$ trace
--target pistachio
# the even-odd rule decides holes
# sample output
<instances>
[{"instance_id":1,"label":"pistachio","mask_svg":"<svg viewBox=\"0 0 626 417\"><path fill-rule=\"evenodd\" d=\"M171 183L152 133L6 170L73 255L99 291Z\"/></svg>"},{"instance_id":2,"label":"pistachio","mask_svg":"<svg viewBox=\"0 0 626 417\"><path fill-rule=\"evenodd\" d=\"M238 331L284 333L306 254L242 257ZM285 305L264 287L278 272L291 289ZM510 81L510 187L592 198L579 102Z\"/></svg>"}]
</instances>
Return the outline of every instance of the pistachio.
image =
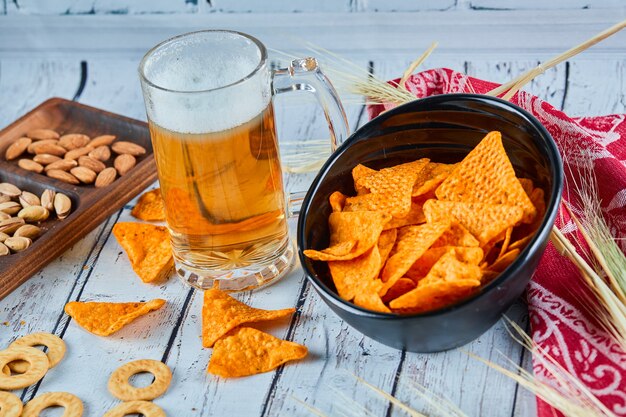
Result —
<instances>
[{"instance_id":1,"label":"pistachio","mask_svg":"<svg viewBox=\"0 0 626 417\"><path fill-rule=\"evenodd\" d=\"M0 243L0 256L5 256L10 254L10 250L9 249L4 243Z\"/></svg>"},{"instance_id":2,"label":"pistachio","mask_svg":"<svg viewBox=\"0 0 626 417\"><path fill-rule=\"evenodd\" d=\"M34 161L42 165L48 165L54 162L56 162L62 159L61 157L55 155L47 154L38 154L33 157L33 161Z\"/></svg>"},{"instance_id":3,"label":"pistachio","mask_svg":"<svg viewBox=\"0 0 626 417\"><path fill-rule=\"evenodd\" d=\"M4 220L9 219L12 217L11 215L3 212L0 212L0 221Z\"/></svg>"},{"instance_id":4,"label":"pistachio","mask_svg":"<svg viewBox=\"0 0 626 417\"><path fill-rule=\"evenodd\" d=\"M21 137L12 143L7 149L5 153L5 160L12 160L17 158L25 152L28 147L32 142L32 139L25 137Z\"/></svg>"},{"instance_id":5,"label":"pistachio","mask_svg":"<svg viewBox=\"0 0 626 417\"><path fill-rule=\"evenodd\" d=\"M2 203L6 202L11 201L11 197L5 195L1 195L0 193L0 203Z\"/></svg>"},{"instance_id":6,"label":"pistachio","mask_svg":"<svg viewBox=\"0 0 626 417\"><path fill-rule=\"evenodd\" d=\"M54 207L56 214L59 219L65 219L70 213L72 207L72 203L69 197L64 194L60 193L56 193L54 200Z\"/></svg>"},{"instance_id":7,"label":"pistachio","mask_svg":"<svg viewBox=\"0 0 626 417\"><path fill-rule=\"evenodd\" d=\"M91 184L96 180L97 174L92 170L86 167L81 166L70 169L70 173L80 180L82 182L86 184Z\"/></svg>"},{"instance_id":8,"label":"pistachio","mask_svg":"<svg viewBox=\"0 0 626 417\"><path fill-rule=\"evenodd\" d=\"M3 232L0 232L0 243L4 242L6 239L10 237L9 235Z\"/></svg>"},{"instance_id":9,"label":"pistachio","mask_svg":"<svg viewBox=\"0 0 626 417\"><path fill-rule=\"evenodd\" d=\"M19 166L23 169L33 172L39 173L43 172L44 168L42 165L30 159L20 159L18 162L18 166Z\"/></svg>"},{"instance_id":10,"label":"pistachio","mask_svg":"<svg viewBox=\"0 0 626 417\"><path fill-rule=\"evenodd\" d=\"M17 217L12 217L12 218L0 221L0 232L3 232L7 234L11 234L16 231L19 227L25 224L25 220Z\"/></svg>"},{"instance_id":11,"label":"pistachio","mask_svg":"<svg viewBox=\"0 0 626 417\"><path fill-rule=\"evenodd\" d=\"M54 130L48 129L35 129L30 131L25 135L28 137L34 140L42 140L55 139L59 139L60 135L56 132Z\"/></svg>"},{"instance_id":12,"label":"pistachio","mask_svg":"<svg viewBox=\"0 0 626 417\"><path fill-rule=\"evenodd\" d=\"M21 190L19 188L12 184L8 183L0 183L0 194L3 195L10 197L17 197L21 194Z\"/></svg>"},{"instance_id":13,"label":"pistachio","mask_svg":"<svg viewBox=\"0 0 626 417\"><path fill-rule=\"evenodd\" d=\"M32 244L32 240L26 237L9 237L4 243L8 248L15 252L19 252L24 250L28 248Z\"/></svg>"},{"instance_id":14,"label":"pistachio","mask_svg":"<svg viewBox=\"0 0 626 417\"><path fill-rule=\"evenodd\" d=\"M119 141L112 144L111 148L115 153L122 154L130 154L134 156L138 156L146 154L146 149L143 147L135 143L126 141Z\"/></svg>"},{"instance_id":15,"label":"pistachio","mask_svg":"<svg viewBox=\"0 0 626 417\"><path fill-rule=\"evenodd\" d=\"M31 239L35 239L41 234L42 230L37 226L30 224L26 224L21 226L14 232L13 237L25 237Z\"/></svg>"},{"instance_id":16,"label":"pistachio","mask_svg":"<svg viewBox=\"0 0 626 417\"><path fill-rule=\"evenodd\" d=\"M22 207L19 203L12 201L8 201L10 202L0 203L0 212L3 212L7 214L14 214L18 212L22 209Z\"/></svg>"},{"instance_id":17,"label":"pistachio","mask_svg":"<svg viewBox=\"0 0 626 417\"><path fill-rule=\"evenodd\" d=\"M29 206L19 211L18 217L30 223L38 222L46 220L49 216L49 211L45 208L41 206Z\"/></svg>"},{"instance_id":18,"label":"pistachio","mask_svg":"<svg viewBox=\"0 0 626 417\"><path fill-rule=\"evenodd\" d=\"M54 209L54 201L56 192L55 191L50 189L46 189L42 194L41 199L41 204L42 206L50 211Z\"/></svg>"},{"instance_id":19,"label":"pistachio","mask_svg":"<svg viewBox=\"0 0 626 417\"><path fill-rule=\"evenodd\" d=\"M27 191L22 191L22 193L19 198L19 201L22 206L22 207L35 206L40 206L41 204L39 197L32 193Z\"/></svg>"}]
</instances>

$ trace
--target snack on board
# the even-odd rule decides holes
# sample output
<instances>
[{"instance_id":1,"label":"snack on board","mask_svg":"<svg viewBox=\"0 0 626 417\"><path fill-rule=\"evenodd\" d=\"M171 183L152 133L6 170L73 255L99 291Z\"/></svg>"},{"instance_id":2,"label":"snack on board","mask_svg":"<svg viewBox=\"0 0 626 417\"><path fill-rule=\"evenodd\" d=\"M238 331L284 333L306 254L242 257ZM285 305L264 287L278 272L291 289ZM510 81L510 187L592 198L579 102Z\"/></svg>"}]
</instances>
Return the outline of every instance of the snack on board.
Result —
<instances>
[{"instance_id":1,"label":"snack on board","mask_svg":"<svg viewBox=\"0 0 626 417\"><path fill-rule=\"evenodd\" d=\"M209 289L204 292L204 300L202 314L202 338L204 347L212 347L217 340L233 329L241 324L279 319L291 315L295 312L295 308L290 308L279 310L267 310L257 309L240 302L229 295L218 289Z\"/></svg>"},{"instance_id":2,"label":"snack on board","mask_svg":"<svg viewBox=\"0 0 626 417\"><path fill-rule=\"evenodd\" d=\"M222 377L239 377L252 375L272 370L288 361L302 359L307 355L307 348L296 343L282 340L261 331L247 327L238 327L215 343L215 344L208 368L208 372Z\"/></svg>"},{"instance_id":3,"label":"snack on board","mask_svg":"<svg viewBox=\"0 0 626 417\"><path fill-rule=\"evenodd\" d=\"M67 303L64 310L71 317L82 327L94 334L101 336L109 336L137 318L160 308L165 304L165 300L161 299L154 299L148 302L126 303L92 302L71 302Z\"/></svg>"},{"instance_id":4,"label":"snack on board","mask_svg":"<svg viewBox=\"0 0 626 417\"><path fill-rule=\"evenodd\" d=\"M112 183L118 175L123 176L136 165L136 156L144 155L147 151L141 146L129 141L116 141L116 135L101 135L92 139L88 136L80 133L69 133L62 135L51 129L34 129L13 141L5 150L5 160L10 161L23 157L16 162L22 169L46 175L52 178L75 185L86 184L93 184L97 187L105 187ZM113 162L110 162L111 156L111 150L118 155ZM106 168L106 164L113 165Z\"/></svg>"},{"instance_id":5,"label":"snack on board","mask_svg":"<svg viewBox=\"0 0 626 417\"><path fill-rule=\"evenodd\" d=\"M127 401L129 402L124 402L117 405L105 413L102 417L124 417L131 414L139 414L145 417L166 417L165 412L160 407L153 403L148 401Z\"/></svg>"},{"instance_id":6,"label":"snack on board","mask_svg":"<svg viewBox=\"0 0 626 417\"><path fill-rule=\"evenodd\" d=\"M29 366L26 372L22 374L8 375L0 373L0 390L14 390L24 388L37 382L43 378L49 368L49 362L45 353L38 349L31 347L13 347L0 351L0 369L4 368L4 366L11 362L20 360L28 362Z\"/></svg>"},{"instance_id":7,"label":"snack on board","mask_svg":"<svg viewBox=\"0 0 626 417\"><path fill-rule=\"evenodd\" d=\"M14 394L4 391L0 391L0 415L7 417L16 417L21 416L23 406L22 402L20 398Z\"/></svg>"},{"instance_id":8,"label":"snack on board","mask_svg":"<svg viewBox=\"0 0 626 417\"><path fill-rule=\"evenodd\" d=\"M43 410L50 407L60 406L64 408L63 417L81 417L83 414L83 403L78 397L73 394L65 392L49 392L37 396L28 402L24 407L21 416L24 417L38 417Z\"/></svg>"},{"instance_id":9,"label":"snack on board","mask_svg":"<svg viewBox=\"0 0 626 417\"><path fill-rule=\"evenodd\" d=\"M320 250L305 249L304 254L312 260L326 261L339 296L369 310L404 314L431 311L456 303L478 291L511 264L530 240L540 225L546 210L543 191L526 178L518 179L504 148L500 132L490 132L462 161L449 165L423 159L377 170L358 164L352 171L356 196L352 197L336 191L328 197L332 212L329 218L329 248Z\"/></svg>"},{"instance_id":10,"label":"snack on board","mask_svg":"<svg viewBox=\"0 0 626 417\"><path fill-rule=\"evenodd\" d=\"M136 218L146 221L165 221L165 205L159 188L147 192L142 195L133 209L132 208L131 214Z\"/></svg>"},{"instance_id":11,"label":"snack on board","mask_svg":"<svg viewBox=\"0 0 626 417\"><path fill-rule=\"evenodd\" d=\"M108 382L108 388L112 395L123 401L146 400L152 400L164 394L170 384L172 377L172 373L169 367L162 362L154 360L144 359L130 362L125 364L118 368L112 373ZM150 385L141 388L135 387L130 384L129 379L134 375L143 372L153 374L154 380Z\"/></svg>"},{"instance_id":12,"label":"snack on board","mask_svg":"<svg viewBox=\"0 0 626 417\"><path fill-rule=\"evenodd\" d=\"M161 281L167 278L174 265L169 233L165 227L150 224L129 222L122 222L115 225L113 229L113 233L119 243L126 252L134 270L144 283L148 283Z\"/></svg>"},{"instance_id":13,"label":"snack on board","mask_svg":"<svg viewBox=\"0 0 626 417\"><path fill-rule=\"evenodd\" d=\"M64 358L66 351L66 346L64 341L57 336L50 333L39 332L26 335L17 339L9 345L9 348L13 347L24 346L28 347L43 346L48 347L47 355L49 363L49 369L54 367ZM28 363L24 361L13 361L8 364L8 366L12 372L20 374L26 372L28 369Z\"/></svg>"}]
</instances>

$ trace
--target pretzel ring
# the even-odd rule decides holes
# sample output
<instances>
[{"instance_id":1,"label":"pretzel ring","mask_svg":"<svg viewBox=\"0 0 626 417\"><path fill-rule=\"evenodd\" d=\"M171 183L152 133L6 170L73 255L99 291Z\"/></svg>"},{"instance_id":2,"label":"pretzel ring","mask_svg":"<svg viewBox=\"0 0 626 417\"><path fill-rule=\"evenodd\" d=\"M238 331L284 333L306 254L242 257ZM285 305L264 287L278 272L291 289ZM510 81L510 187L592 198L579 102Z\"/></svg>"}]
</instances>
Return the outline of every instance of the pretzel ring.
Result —
<instances>
[{"instance_id":1,"label":"pretzel ring","mask_svg":"<svg viewBox=\"0 0 626 417\"><path fill-rule=\"evenodd\" d=\"M112 395L123 401L144 400L152 400L163 394L168 388L171 381L172 375L171 371L168 366L159 361L146 359L133 361L121 366L112 373L108 383L108 388ZM140 388L134 387L129 383L129 378L134 375L143 372L147 372L152 374L155 379L153 383L148 386Z\"/></svg>"},{"instance_id":2,"label":"pretzel ring","mask_svg":"<svg viewBox=\"0 0 626 417\"><path fill-rule=\"evenodd\" d=\"M64 357L66 350L66 346L63 340L55 335L48 333L41 332L39 333L33 333L17 339L9 345L9 348L16 346L26 346L30 347L39 346L46 346L48 350L47 354L49 362L49 368L55 367ZM8 364L10 370L14 373L24 373L28 368L28 363L24 361L15 361Z\"/></svg>"},{"instance_id":3,"label":"pretzel ring","mask_svg":"<svg viewBox=\"0 0 626 417\"><path fill-rule=\"evenodd\" d=\"M146 417L166 417L165 412L160 407L153 403L148 401L131 401L125 402L119 404L104 414L103 417L122 417L131 414L140 414Z\"/></svg>"},{"instance_id":4,"label":"pretzel ring","mask_svg":"<svg viewBox=\"0 0 626 417\"><path fill-rule=\"evenodd\" d=\"M17 360L23 360L29 363L29 367L25 373L21 374L6 376L8 375L0 374L0 390L14 390L24 388L35 383L43 378L49 368L49 363L46 354L40 350L32 347L11 347L0 352L0 370L10 362Z\"/></svg>"},{"instance_id":5,"label":"pretzel ring","mask_svg":"<svg viewBox=\"0 0 626 417\"><path fill-rule=\"evenodd\" d=\"M70 393L64 392L49 392L40 395L34 398L25 405L22 412L21 417L38 417L43 410L49 407L60 406L65 408L64 412L61 417L81 417L83 413L83 403L78 397Z\"/></svg>"},{"instance_id":6,"label":"pretzel ring","mask_svg":"<svg viewBox=\"0 0 626 417\"><path fill-rule=\"evenodd\" d=\"M20 398L13 394L12 393L0 391L0 417L11 417L20 416L22 411L23 406Z\"/></svg>"}]
</instances>

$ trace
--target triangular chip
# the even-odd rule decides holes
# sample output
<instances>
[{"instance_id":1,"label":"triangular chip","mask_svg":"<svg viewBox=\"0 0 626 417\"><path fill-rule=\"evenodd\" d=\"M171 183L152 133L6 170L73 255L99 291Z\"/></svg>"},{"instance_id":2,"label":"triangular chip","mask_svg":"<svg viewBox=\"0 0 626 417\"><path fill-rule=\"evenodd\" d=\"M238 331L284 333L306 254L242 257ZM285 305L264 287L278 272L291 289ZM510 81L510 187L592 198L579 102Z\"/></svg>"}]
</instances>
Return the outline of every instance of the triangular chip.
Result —
<instances>
[{"instance_id":1,"label":"triangular chip","mask_svg":"<svg viewBox=\"0 0 626 417\"><path fill-rule=\"evenodd\" d=\"M378 241L378 248L380 253L381 259L381 268L385 264L388 258L390 253L394 246L397 236L397 229L392 229L388 230L384 230L381 234Z\"/></svg>"},{"instance_id":2,"label":"triangular chip","mask_svg":"<svg viewBox=\"0 0 626 417\"><path fill-rule=\"evenodd\" d=\"M363 286L359 293L357 293L354 299L354 304L367 309L378 312L390 313L391 311L383 302L379 294L380 290L383 285L381 281L376 279L369 282L367 285Z\"/></svg>"},{"instance_id":3,"label":"triangular chip","mask_svg":"<svg viewBox=\"0 0 626 417\"><path fill-rule=\"evenodd\" d=\"M495 131L487 134L477 146L459 163L455 169L437 189L436 194L439 200L473 203L514 205L520 207L523 211L523 221L530 224L536 215L536 210L517 177L510 161L503 146L500 132Z\"/></svg>"},{"instance_id":4,"label":"triangular chip","mask_svg":"<svg viewBox=\"0 0 626 417\"><path fill-rule=\"evenodd\" d=\"M356 165L352 171L352 175L355 186L355 190L358 196L359 195L370 193L368 189L362 185L362 180L367 176L377 172L376 170L367 167L361 164Z\"/></svg>"},{"instance_id":5,"label":"triangular chip","mask_svg":"<svg viewBox=\"0 0 626 417\"><path fill-rule=\"evenodd\" d=\"M427 276L418 283L416 288L390 302L390 308L395 309L409 309L415 312L431 310L453 303L469 295L476 287L480 286L481 271L478 266L467 264L458 260L453 250L443 255L433 266Z\"/></svg>"},{"instance_id":6,"label":"triangular chip","mask_svg":"<svg viewBox=\"0 0 626 417\"><path fill-rule=\"evenodd\" d=\"M165 206L161 194L160 189L154 189L143 194L139 199L137 203L131 212L134 217L145 221L165 221Z\"/></svg>"},{"instance_id":7,"label":"triangular chip","mask_svg":"<svg viewBox=\"0 0 626 417\"><path fill-rule=\"evenodd\" d=\"M208 366L208 372L225 378L249 376L270 371L287 362L304 358L308 352L306 347L293 342L282 340L256 329L245 327L241 327L234 330L224 337L216 342Z\"/></svg>"},{"instance_id":8,"label":"triangular chip","mask_svg":"<svg viewBox=\"0 0 626 417\"><path fill-rule=\"evenodd\" d=\"M425 168L420 172L413 186L412 193L412 197L422 196L434 190L446 179L456 166L456 164L446 164L429 162Z\"/></svg>"},{"instance_id":9,"label":"triangular chip","mask_svg":"<svg viewBox=\"0 0 626 417\"><path fill-rule=\"evenodd\" d=\"M160 281L168 276L174 265L169 233L165 227L150 224L129 222L116 223L113 229L113 233L119 243L126 252L133 269L142 280L147 283Z\"/></svg>"},{"instance_id":10,"label":"triangular chip","mask_svg":"<svg viewBox=\"0 0 626 417\"><path fill-rule=\"evenodd\" d=\"M329 261L328 264L331 275L339 296L348 301L352 300L368 286L370 282L377 278L380 270L382 266L380 253L376 244L373 248L364 254L354 259L343 261Z\"/></svg>"},{"instance_id":11,"label":"triangular chip","mask_svg":"<svg viewBox=\"0 0 626 417\"><path fill-rule=\"evenodd\" d=\"M531 193L534 188L534 185L532 180L527 178L518 178L520 184L526 193L529 197Z\"/></svg>"},{"instance_id":12,"label":"triangular chip","mask_svg":"<svg viewBox=\"0 0 626 417\"><path fill-rule=\"evenodd\" d=\"M464 227L457 222L453 222L448 230L445 231L441 236L433 245L433 247L453 246L474 247L480 246L478 240Z\"/></svg>"},{"instance_id":13,"label":"triangular chip","mask_svg":"<svg viewBox=\"0 0 626 417\"><path fill-rule=\"evenodd\" d=\"M500 204L464 203L433 200L428 200L424 205L424 211L428 222L439 222L452 216L463 226L478 239L482 246L500 234L505 232L507 228L514 226L522 219L523 213L522 209L516 206Z\"/></svg>"},{"instance_id":14,"label":"triangular chip","mask_svg":"<svg viewBox=\"0 0 626 417\"><path fill-rule=\"evenodd\" d=\"M394 217L384 226L384 230L394 229L410 225L416 225L421 224L427 222L423 211L422 204L420 204L413 202L407 215L402 217Z\"/></svg>"},{"instance_id":15,"label":"triangular chip","mask_svg":"<svg viewBox=\"0 0 626 417\"><path fill-rule=\"evenodd\" d=\"M355 197L347 197L344 212L378 211L380 212L389 213L395 217L402 217L407 216L411 208L411 202L410 195L407 194L406 198L399 198L393 194L380 194L366 193L368 194L359 195Z\"/></svg>"},{"instance_id":16,"label":"triangular chip","mask_svg":"<svg viewBox=\"0 0 626 417\"><path fill-rule=\"evenodd\" d=\"M266 310L253 308L235 299L226 293L217 289L209 289L204 292L204 300L202 312L202 342L204 347L212 347L217 340L236 327L242 324L256 322L274 320L289 316L295 312L295 308L290 308L278 310Z\"/></svg>"},{"instance_id":17,"label":"triangular chip","mask_svg":"<svg viewBox=\"0 0 626 417\"><path fill-rule=\"evenodd\" d=\"M382 272L382 280L386 283L381 294L382 296L400 278L404 275L411 266L449 227L451 223L444 221L437 223L429 223L418 226L409 226L399 229L394 252L387 262Z\"/></svg>"},{"instance_id":18,"label":"triangular chip","mask_svg":"<svg viewBox=\"0 0 626 417\"><path fill-rule=\"evenodd\" d=\"M488 269L497 272L501 272L505 270L517 257L521 251L518 249L513 249L499 257L493 264L488 267Z\"/></svg>"},{"instance_id":19,"label":"triangular chip","mask_svg":"<svg viewBox=\"0 0 626 417\"><path fill-rule=\"evenodd\" d=\"M382 299L383 302L387 304L394 299L412 290L416 287L416 283L410 278L402 277L390 288Z\"/></svg>"},{"instance_id":20,"label":"triangular chip","mask_svg":"<svg viewBox=\"0 0 626 417\"><path fill-rule=\"evenodd\" d=\"M514 227L510 227L506 230L505 235L505 237L503 242L499 253L499 257L505 254L508 250L509 245L510 245L513 228Z\"/></svg>"},{"instance_id":21,"label":"triangular chip","mask_svg":"<svg viewBox=\"0 0 626 417\"><path fill-rule=\"evenodd\" d=\"M165 304L165 300L161 299L154 299L148 302L124 303L98 302L70 302L65 305L65 313L71 317L82 327L94 334L101 336L107 336L112 334L119 330L127 324L139 317L160 308Z\"/></svg>"},{"instance_id":22,"label":"triangular chip","mask_svg":"<svg viewBox=\"0 0 626 417\"><path fill-rule=\"evenodd\" d=\"M406 276L417 282L427 275L438 260L446 253L453 253L456 257L458 261L478 266L483 258L483 250L478 247L459 247L451 246L435 247L433 246L424 253L411 267L406 273Z\"/></svg>"},{"instance_id":23,"label":"triangular chip","mask_svg":"<svg viewBox=\"0 0 626 417\"><path fill-rule=\"evenodd\" d=\"M329 218L330 242L330 247L346 242L356 241L357 243L348 254L337 255L335 250L331 250L330 254L326 249L321 251L309 249L304 251L305 256L315 260L325 261L342 260L348 260L353 259L361 255L373 247L377 242L385 224L391 219L390 215L382 212L370 211L357 212L332 212Z\"/></svg>"},{"instance_id":24,"label":"triangular chip","mask_svg":"<svg viewBox=\"0 0 626 417\"><path fill-rule=\"evenodd\" d=\"M339 191L335 191L330 195L329 199L329 203L333 212L339 212L343 211L347 197Z\"/></svg>"}]
</instances>

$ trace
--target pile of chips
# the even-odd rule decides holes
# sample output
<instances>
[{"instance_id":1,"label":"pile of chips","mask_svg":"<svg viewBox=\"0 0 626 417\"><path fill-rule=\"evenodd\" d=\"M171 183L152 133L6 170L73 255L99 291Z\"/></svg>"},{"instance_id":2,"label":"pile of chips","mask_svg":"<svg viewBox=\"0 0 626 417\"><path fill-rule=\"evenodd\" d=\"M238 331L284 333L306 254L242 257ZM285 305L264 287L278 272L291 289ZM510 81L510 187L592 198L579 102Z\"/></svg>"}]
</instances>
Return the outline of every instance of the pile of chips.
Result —
<instances>
[{"instance_id":1,"label":"pile of chips","mask_svg":"<svg viewBox=\"0 0 626 417\"><path fill-rule=\"evenodd\" d=\"M322 250L305 250L304 254L313 260L326 261L338 293L344 299L364 308L381 312L407 314L435 310L455 303L474 294L512 263L537 230L545 213L544 192L529 179L517 177L503 146L500 132L491 132L460 162L452 165L437 163L424 159L377 170L358 164L352 171L356 196L350 197L336 191L328 197L333 212L329 216L330 246Z\"/></svg>"},{"instance_id":2,"label":"pile of chips","mask_svg":"<svg viewBox=\"0 0 626 417\"><path fill-rule=\"evenodd\" d=\"M202 317L202 335L203 347L214 348L208 367L208 372L223 377L242 377L270 371L287 362L304 358L308 352L306 347L296 343L279 339L269 334L254 328L246 326L254 323L271 321L291 316L295 311L294 307L280 310L266 310L254 308L240 302L218 289L205 290Z\"/></svg>"}]
</instances>

